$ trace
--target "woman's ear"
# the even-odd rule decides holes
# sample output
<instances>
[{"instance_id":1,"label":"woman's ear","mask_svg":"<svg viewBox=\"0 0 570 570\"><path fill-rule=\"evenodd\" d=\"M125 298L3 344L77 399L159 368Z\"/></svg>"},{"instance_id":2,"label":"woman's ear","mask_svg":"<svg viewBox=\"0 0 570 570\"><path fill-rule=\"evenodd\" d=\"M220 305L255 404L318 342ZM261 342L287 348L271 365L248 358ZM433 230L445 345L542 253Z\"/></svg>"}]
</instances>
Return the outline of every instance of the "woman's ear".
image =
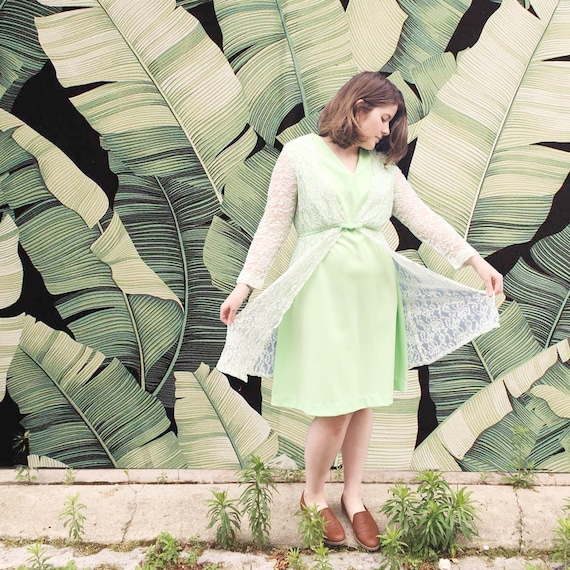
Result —
<instances>
[{"instance_id":1,"label":"woman's ear","mask_svg":"<svg viewBox=\"0 0 570 570\"><path fill-rule=\"evenodd\" d=\"M363 99L359 99L354 103L353 110L355 119L358 124L360 120L360 116L363 111L363 107L364 101Z\"/></svg>"}]
</instances>

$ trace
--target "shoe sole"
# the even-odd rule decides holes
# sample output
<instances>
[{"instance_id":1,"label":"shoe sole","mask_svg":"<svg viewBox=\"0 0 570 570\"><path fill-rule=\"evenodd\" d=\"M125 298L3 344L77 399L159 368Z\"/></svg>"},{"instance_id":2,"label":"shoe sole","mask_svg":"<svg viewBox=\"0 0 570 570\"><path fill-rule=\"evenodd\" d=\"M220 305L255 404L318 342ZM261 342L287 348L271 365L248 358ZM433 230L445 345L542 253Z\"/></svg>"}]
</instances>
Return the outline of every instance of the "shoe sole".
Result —
<instances>
[{"instance_id":1,"label":"shoe sole","mask_svg":"<svg viewBox=\"0 0 570 570\"><path fill-rule=\"evenodd\" d=\"M379 550L380 548L380 544L377 544L379 545L375 547L371 547L367 546L358 540L358 537L357 539L355 534L354 537L357 543L363 548L369 552L375 552Z\"/></svg>"},{"instance_id":2,"label":"shoe sole","mask_svg":"<svg viewBox=\"0 0 570 570\"><path fill-rule=\"evenodd\" d=\"M333 542L325 540L323 540L323 544L327 546L342 546L346 544L346 540L339 542Z\"/></svg>"}]
</instances>

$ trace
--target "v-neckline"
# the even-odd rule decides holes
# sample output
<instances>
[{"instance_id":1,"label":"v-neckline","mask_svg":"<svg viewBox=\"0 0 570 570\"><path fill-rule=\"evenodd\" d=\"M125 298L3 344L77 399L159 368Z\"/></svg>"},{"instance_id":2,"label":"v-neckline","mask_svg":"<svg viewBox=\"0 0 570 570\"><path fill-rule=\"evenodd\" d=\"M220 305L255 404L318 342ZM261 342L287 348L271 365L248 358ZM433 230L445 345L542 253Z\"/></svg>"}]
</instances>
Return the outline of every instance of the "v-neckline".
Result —
<instances>
[{"instance_id":1,"label":"v-neckline","mask_svg":"<svg viewBox=\"0 0 570 570\"><path fill-rule=\"evenodd\" d=\"M333 155L335 159L345 172L350 175L353 175L357 173L360 167L362 160L362 155L360 147L358 150L358 156L356 165L354 171L349 170L347 166L343 162L330 147L324 139L324 138L317 134L313 135L322 142L321 143L327 148L329 153Z\"/></svg>"},{"instance_id":2,"label":"v-neckline","mask_svg":"<svg viewBox=\"0 0 570 570\"><path fill-rule=\"evenodd\" d=\"M355 220L359 220L373 197L374 184L374 180L376 173L375 161L372 159L372 176L371 185L365 198L354 219ZM346 220L347 218L347 214L336 193L328 183L327 188L338 210L339 218ZM330 175L321 158L318 161L322 170L325 179ZM319 135L312 133L313 135L312 140L321 139L323 144L328 147L326 143ZM361 153L359 151L359 160L357 167L363 162ZM348 174L349 171L335 155L336 158L343 167ZM329 147L329 150L333 155L334 153ZM313 145L321 143L313 143ZM316 152L318 150L314 147Z\"/></svg>"}]
</instances>

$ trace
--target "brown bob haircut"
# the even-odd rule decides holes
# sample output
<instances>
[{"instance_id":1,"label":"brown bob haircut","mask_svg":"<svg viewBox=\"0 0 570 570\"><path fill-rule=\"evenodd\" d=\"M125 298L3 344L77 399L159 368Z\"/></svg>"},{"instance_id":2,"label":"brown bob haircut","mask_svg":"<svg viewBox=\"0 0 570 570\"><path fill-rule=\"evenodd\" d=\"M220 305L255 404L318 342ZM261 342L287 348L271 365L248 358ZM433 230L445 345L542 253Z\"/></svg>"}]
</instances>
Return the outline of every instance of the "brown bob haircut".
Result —
<instances>
[{"instance_id":1,"label":"brown bob haircut","mask_svg":"<svg viewBox=\"0 0 570 570\"><path fill-rule=\"evenodd\" d=\"M391 104L397 105L398 109L396 114L390 122L390 136L382 138L376 146L376 151L386 154L386 164L398 162L407 152L407 132L408 126L406 109L404 99L401 92L391 82L378 72L365 71L356 75L345 84L325 107L319 116L319 135L328 137L340 147L345 148L359 144L363 139L357 120L358 112L369 113L373 108Z\"/></svg>"}]
</instances>

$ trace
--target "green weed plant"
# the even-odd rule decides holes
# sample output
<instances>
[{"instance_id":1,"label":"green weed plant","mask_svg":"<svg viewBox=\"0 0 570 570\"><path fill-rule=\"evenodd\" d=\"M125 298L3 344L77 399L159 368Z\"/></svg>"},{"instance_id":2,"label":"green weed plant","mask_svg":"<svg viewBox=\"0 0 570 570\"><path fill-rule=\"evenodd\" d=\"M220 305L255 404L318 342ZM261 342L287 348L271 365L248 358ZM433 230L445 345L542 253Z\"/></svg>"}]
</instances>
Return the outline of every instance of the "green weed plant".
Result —
<instances>
[{"instance_id":1,"label":"green weed plant","mask_svg":"<svg viewBox=\"0 0 570 570\"><path fill-rule=\"evenodd\" d=\"M64 485L72 485L75 483L76 477L74 470L70 466L65 469L64 481Z\"/></svg>"},{"instance_id":2,"label":"green weed plant","mask_svg":"<svg viewBox=\"0 0 570 570\"><path fill-rule=\"evenodd\" d=\"M160 484L166 484L168 480L168 476L164 470L163 470L157 478L157 482Z\"/></svg>"},{"instance_id":3,"label":"green weed plant","mask_svg":"<svg viewBox=\"0 0 570 570\"><path fill-rule=\"evenodd\" d=\"M391 526L387 526L384 534L380 536L380 547L383 557L382 563L377 570L400 570L401 566L401 561L405 558L406 550L409 546L401 540L403 536L403 532L401 528Z\"/></svg>"},{"instance_id":4,"label":"green weed plant","mask_svg":"<svg viewBox=\"0 0 570 570\"><path fill-rule=\"evenodd\" d=\"M291 483L298 482L302 480L305 472L301 469L282 469L278 471L279 480L286 483Z\"/></svg>"},{"instance_id":5,"label":"green weed plant","mask_svg":"<svg viewBox=\"0 0 570 570\"><path fill-rule=\"evenodd\" d=\"M326 530L326 522L323 516L320 514L316 505L304 507L295 514L299 517L298 527L298 531L302 539L302 542L305 548L309 548L313 550L324 543L324 539Z\"/></svg>"},{"instance_id":6,"label":"green weed plant","mask_svg":"<svg viewBox=\"0 0 570 570\"><path fill-rule=\"evenodd\" d=\"M273 492L277 490L272 470L257 456L252 456L248 467L243 468L238 475L238 483L245 488L242 493L239 500L243 508L242 514L248 515L251 538L255 545L261 548L269 545L269 534L271 522L271 506Z\"/></svg>"},{"instance_id":7,"label":"green weed plant","mask_svg":"<svg viewBox=\"0 0 570 570\"><path fill-rule=\"evenodd\" d=\"M189 539L187 549L185 549L182 555L183 563L191 568L195 568L198 564L198 560L201 554L202 550L201 546L198 542L198 535L194 535Z\"/></svg>"},{"instance_id":8,"label":"green weed plant","mask_svg":"<svg viewBox=\"0 0 570 570\"><path fill-rule=\"evenodd\" d=\"M27 561L28 566L19 566L17 570L25 570L27 567L31 570L55 570L55 566L49 562L49 556L45 553L44 546L41 542L37 542L28 546L26 550L29 554Z\"/></svg>"},{"instance_id":9,"label":"green weed plant","mask_svg":"<svg viewBox=\"0 0 570 570\"><path fill-rule=\"evenodd\" d=\"M146 559L142 566L138 566L136 570L165 570L177 568L180 554L180 546L179 541L168 532L161 532L158 536L155 544L148 548Z\"/></svg>"},{"instance_id":10,"label":"green weed plant","mask_svg":"<svg viewBox=\"0 0 570 570\"><path fill-rule=\"evenodd\" d=\"M37 473L37 469L33 469L28 466L22 465L16 466L16 472L15 479L17 482L34 483L38 481Z\"/></svg>"},{"instance_id":11,"label":"green weed plant","mask_svg":"<svg viewBox=\"0 0 570 570\"><path fill-rule=\"evenodd\" d=\"M313 559L315 563L311 566L311 570L334 570L333 566L332 566L328 556L330 551L324 544L322 544L313 549L314 553Z\"/></svg>"},{"instance_id":12,"label":"green weed plant","mask_svg":"<svg viewBox=\"0 0 570 570\"><path fill-rule=\"evenodd\" d=\"M59 518L63 523L64 527L68 529L69 538L73 540L82 540L84 532L84 524L86 517L83 513L87 506L79 502L79 493L67 497L63 508L59 514Z\"/></svg>"},{"instance_id":13,"label":"green weed plant","mask_svg":"<svg viewBox=\"0 0 570 570\"><path fill-rule=\"evenodd\" d=\"M291 570L308 570L308 564L303 560L301 552L299 548L290 548L285 556L285 560L289 566L287 568Z\"/></svg>"},{"instance_id":14,"label":"green weed plant","mask_svg":"<svg viewBox=\"0 0 570 570\"><path fill-rule=\"evenodd\" d=\"M37 542L28 546L27 549L29 556L27 560L27 565L21 565L17 567L17 570L77 570L77 566L74 560L70 560L65 566L55 566L49 562L50 558L45 552L43 542Z\"/></svg>"},{"instance_id":15,"label":"green weed plant","mask_svg":"<svg viewBox=\"0 0 570 570\"><path fill-rule=\"evenodd\" d=\"M380 509L387 517L387 532L380 536L380 540L389 555L387 564L382 567L395 569L398 559L408 564L412 561L435 561L440 555L447 554L454 557L461 549L456 540L460 535L469 540L478 534L476 523L477 515L474 502L465 487L454 491L444 479L441 473L434 471L424 471L419 474L419 484L416 491L401 483L389 488L392 496Z\"/></svg>"},{"instance_id":16,"label":"green weed plant","mask_svg":"<svg viewBox=\"0 0 570 570\"><path fill-rule=\"evenodd\" d=\"M504 481L514 487L514 489L529 489L534 487L536 480L536 471L534 462L528 460L525 451L525 441L529 429L525 427L515 425L513 429L513 439L512 439L514 454L512 458L511 466L513 473L504 477Z\"/></svg>"},{"instance_id":17,"label":"green weed plant","mask_svg":"<svg viewBox=\"0 0 570 570\"><path fill-rule=\"evenodd\" d=\"M566 504L563 510L566 512L566 516L558 517L557 525L553 530L554 534L553 545L554 543L553 560L563 563L564 570L570 567L570 499L566 499Z\"/></svg>"},{"instance_id":18,"label":"green weed plant","mask_svg":"<svg viewBox=\"0 0 570 570\"><path fill-rule=\"evenodd\" d=\"M207 528L211 528L216 525L216 541L223 549L229 549L236 543L236 533L241 529L241 516L238 499L228 499L226 490L218 492L211 490L214 498L206 500L209 506L208 516L211 517Z\"/></svg>"}]
</instances>

